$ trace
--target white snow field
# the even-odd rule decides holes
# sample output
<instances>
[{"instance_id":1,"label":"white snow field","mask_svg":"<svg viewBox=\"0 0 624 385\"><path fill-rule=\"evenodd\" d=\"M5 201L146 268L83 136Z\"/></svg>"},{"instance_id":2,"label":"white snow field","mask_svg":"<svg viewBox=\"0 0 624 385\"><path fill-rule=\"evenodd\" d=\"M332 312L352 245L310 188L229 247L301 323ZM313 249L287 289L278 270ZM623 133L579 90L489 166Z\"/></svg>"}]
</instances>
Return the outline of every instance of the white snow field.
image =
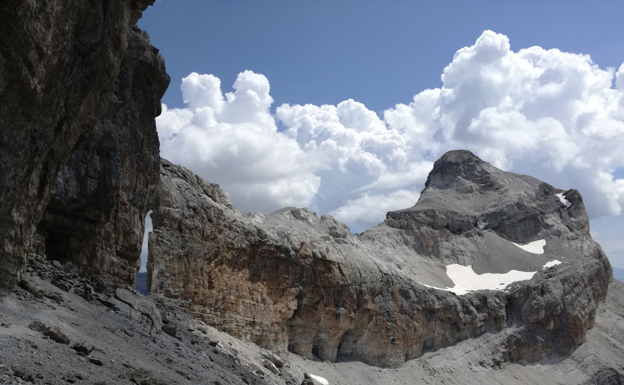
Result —
<instances>
[{"instance_id":1,"label":"white snow field","mask_svg":"<svg viewBox=\"0 0 624 385\"><path fill-rule=\"evenodd\" d=\"M311 374L309 374L312 379L315 380L323 385L329 385L329 382L325 378Z\"/></svg>"},{"instance_id":2,"label":"white snow field","mask_svg":"<svg viewBox=\"0 0 624 385\"><path fill-rule=\"evenodd\" d=\"M522 249L528 252L536 254L543 254L544 252L544 247L546 244L546 239L536 241L532 242L523 245L512 242L513 244Z\"/></svg>"},{"instance_id":3,"label":"white snow field","mask_svg":"<svg viewBox=\"0 0 624 385\"><path fill-rule=\"evenodd\" d=\"M554 260L546 263L542 268L542 269L546 269L557 265L561 264L562 262L558 260Z\"/></svg>"},{"instance_id":4,"label":"white snow field","mask_svg":"<svg viewBox=\"0 0 624 385\"><path fill-rule=\"evenodd\" d=\"M446 272L448 276L453 282L454 286L450 288L440 288L424 284L424 286L440 290L450 291L458 295L463 295L472 291L485 290L504 290L511 284L515 282L531 279L537 272L526 272L514 270L502 274L490 273L478 274L474 272L472 265L466 266L455 264L451 264L446 267ZM556 260L545 263L542 269L544 269L561 264L563 262Z\"/></svg>"},{"instance_id":5,"label":"white snow field","mask_svg":"<svg viewBox=\"0 0 624 385\"><path fill-rule=\"evenodd\" d=\"M571 203L564 197L563 193L559 193L561 194L556 194L556 195L562 203L566 205L566 209L568 207L570 207Z\"/></svg>"},{"instance_id":6,"label":"white snow field","mask_svg":"<svg viewBox=\"0 0 624 385\"><path fill-rule=\"evenodd\" d=\"M449 278L453 281L454 285L452 288L442 288L426 285L425 286L452 292L458 295L462 295L473 291L482 290L503 290L509 285L514 282L531 279L536 272L523 272L515 270L502 274L487 273L479 275L474 272L472 265L464 266L457 264L446 265L446 272Z\"/></svg>"}]
</instances>

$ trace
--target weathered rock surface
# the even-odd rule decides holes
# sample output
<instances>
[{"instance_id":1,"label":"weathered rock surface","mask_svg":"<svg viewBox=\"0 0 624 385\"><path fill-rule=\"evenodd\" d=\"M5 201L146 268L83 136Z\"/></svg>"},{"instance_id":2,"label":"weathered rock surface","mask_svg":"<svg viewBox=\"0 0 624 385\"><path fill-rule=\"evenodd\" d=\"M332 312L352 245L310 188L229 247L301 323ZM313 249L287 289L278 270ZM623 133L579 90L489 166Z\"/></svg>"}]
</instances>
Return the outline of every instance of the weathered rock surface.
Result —
<instances>
[{"instance_id":1,"label":"weathered rock surface","mask_svg":"<svg viewBox=\"0 0 624 385\"><path fill-rule=\"evenodd\" d=\"M437 161L417 205L409 209L389 213L385 222L357 237L330 216L319 216L307 209L285 208L269 215L243 214L234 209L218 186L204 181L190 171L163 160L153 215L154 230L149 239L148 286L151 292L186 301L189 308L208 324L277 352L289 350L307 358L318 358L325 361L360 360L377 366L397 366L411 358L488 332L509 331L502 361L533 360L551 353L567 354L582 341L594 321L598 303L605 298L612 270L600 246L591 239L582 199L575 189L564 192L533 178L499 170L466 151L452 151ZM461 295L425 286L454 287L444 268L453 263L472 266L477 273L506 273L512 270L536 272L531 280L513 283L504 290L481 290ZM544 254L528 253L511 242L526 243L542 239L546 242ZM543 265L556 259L563 263L544 270ZM561 203L560 192L569 204Z\"/></svg>"},{"instance_id":2,"label":"weathered rock surface","mask_svg":"<svg viewBox=\"0 0 624 385\"><path fill-rule=\"evenodd\" d=\"M76 245L80 240L70 238L69 250L58 250L71 254L83 273L101 272L105 277L121 282L130 282L127 265L134 266L135 258L129 256L137 250L132 234L120 235L123 230L134 231L141 226L134 217L141 211L144 216L149 189L146 184L153 184L157 173L150 172L157 161L154 133L143 130L137 134L137 123L148 115L153 118L157 113L158 100L164 89L163 80L151 75L162 69L162 59L154 52L147 38L134 27L143 10L154 0L45 1L7 0L0 3L0 163L4 166L0 181L0 287L12 287L16 285L23 270L27 253L34 248L33 234L56 185L55 202L50 207L66 221L81 219L83 227L86 219L101 223L107 221L114 229L103 230L94 223L79 235L92 239L88 232L97 232L110 243L89 264L93 263L94 269L85 267L86 247L94 251L95 243ZM91 213L85 214L83 194L98 195L95 189L118 187L116 191L89 198L90 203L96 206ZM96 259L111 249L118 253L118 261ZM129 125L127 133L111 134L111 126ZM58 173L77 149L75 156L58 179ZM61 231L76 230L76 225L61 226ZM103 148L95 151L93 144L99 141ZM112 199L110 195L121 191L123 196ZM119 155L120 148L134 152ZM133 168L144 167L139 174Z\"/></svg>"},{"instance_id":3,"label":"weathered rock surface","mask_svg":"<svg viewBox=\"0 0 624 385\"><path fill-rule=\"evenodd\" d=\"M104 286L90 299L85 298L84 291L79 289L90 279L69 275L49 261L36 259L31 256L28 260L28 268L22 277L29 285L21 285L9 294L0 296L0 384L32 383L57 385L71 383L100 384L211 384L252 385L275 384L275 381L265 381L240 360L230 348L214 349L208 340L190 332L190 313L177 309L171 320L181 325L175 339L156 330L152 321L161 316L153 299L130 290ZM52 281L62 274L71 290L60 290ZM261 362L260 356L253 361ZM167 307L176 306L168 302Z\"/></svg>"},{"instance_id":4,"label":"weathered rock surface","mask_svg":"<svg viewBox=\"0 0 624 385\"><path fill-rule=\"evenodd\" d=\"M77 265L82 276L98 275L108 282L120 285L134 284L143 239L145 217L153 201L154 187L158 180L160 163L159 144L154 117L160 114L160 100L170 82L165 70L164 59L150 43L149 36L135 25L129 33L128 45L114 89L104 100L106 107L91 136L81 143L72 155L57 177L51 199L37 231L45 237L45 252L48 258L73 261Z\"/></svg>"},{"instance_id":5,"label":"weathered rock surface","mask_svg":"<svg viewBox=\"0 0 624 385\"><path fill-rule=\"evenodd\" d=\"M326 379L330 385L424 384L465 384L469 385L504 384L524 385L593 384L615 384L623 380L624 367L624 284L615 280L610 286L607 298L597 311L595 327L587 333L587 341L567 356L547 357L532 363L509 363L502 358L507 348L507 337L515 332L513 328L468 339L450 347L427 353L395 369L383 369L355 361L330 364L315 360L305 359L292 353L272 354L252 343L243 341L221 332L194 318L195 314L187 309L182 301L154 295L147 297L128 291L136 300L154 303L178 329L175 339L164 333L153 333L151 323L137 321L132 313L109 307L100 301L105 293L115 294L116 289L103 287L94 300L88 301L79 289L88 278L70 275L50 262L31 258L24 278L29 284L16 288L11 294L0 296L0 384L14 384L28 381L36 383L66 384L67 380L90 384L183 384L194 383L300 385L313 376ZM58 343L45 334L50 327L57 327L71 339L70 345ZM71 291L67 292L49 282L64 274ZM265 360L272 361L279 370L277 374L264 367Z\"/></svg>"}]
</instances>

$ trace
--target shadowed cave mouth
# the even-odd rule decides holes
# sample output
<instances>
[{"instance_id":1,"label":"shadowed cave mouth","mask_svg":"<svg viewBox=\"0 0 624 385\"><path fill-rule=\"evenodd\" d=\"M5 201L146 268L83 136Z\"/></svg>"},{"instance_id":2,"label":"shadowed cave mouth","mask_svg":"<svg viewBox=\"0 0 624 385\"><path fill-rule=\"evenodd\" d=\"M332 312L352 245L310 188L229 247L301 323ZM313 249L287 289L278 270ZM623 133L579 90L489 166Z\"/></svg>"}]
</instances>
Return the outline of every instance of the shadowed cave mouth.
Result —
<instances>
[{"instance_id":1,"label":"shadowed cave mouth","mask_svg":"<svg viewBox=\"0 0 624 385\"><path fill-rule=\"evenodd\" d=\"M361 361L362 357L360 351L362 340L365 334L365 331L359 330L347 330L342 336L338 344L335 359L332 359L329 346L325 337L318 335L314 338L312 345L311 353L315 361L329 361L342 362Z\"/></svg>"},{"instance_id":2,"label":"shadowed cave mouth","mask_svg":"<svg viewBox=\"0 0 624 385\"><path fill-rule=\"evenodd\" d=\"M145 225L144 234L141 253L140 258L141 263L140 268L137 274L135 284L135 289L144 295L148 296L149 294L147 287L147 273L146 269L148 254L148 235L153 229L151 218L151 210L145 215Z\"/></svg>"},{"instance_id":3,"label":"shadowed cave mouth","mask_svg":"<svg viewBox=\"0 0 624 385\"><path fill-rule=\"evenodd\" d=\"M336 358L336 362L341 362L358 361L361 359L358 346L360 345L359 342L364 335L365 331L355 330L348 330L342 336L338 345L337 353Z\"/></svg>"}]
</instances>

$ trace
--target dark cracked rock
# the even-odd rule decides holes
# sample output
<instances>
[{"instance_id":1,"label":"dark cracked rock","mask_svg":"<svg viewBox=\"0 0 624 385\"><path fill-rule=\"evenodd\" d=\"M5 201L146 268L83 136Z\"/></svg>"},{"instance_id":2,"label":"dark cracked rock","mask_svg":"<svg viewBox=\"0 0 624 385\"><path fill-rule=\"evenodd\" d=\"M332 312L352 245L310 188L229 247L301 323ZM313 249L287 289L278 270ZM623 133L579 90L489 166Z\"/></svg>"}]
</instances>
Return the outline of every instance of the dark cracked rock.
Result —
<instances>
[{"instance_id":1,"label":"dark cracked rock","mask_svg":"<svg viewBox=\"0 0 624 385\"><path fill-rule=\"evenodd\" d=\"M3 166L3 173L0 179L0 246L0 286L12 288L16 286L24 269L26 255L36 247L33 235L51 197L52 191L58 183L58 175L76 149L97 131L96 127L111 113L111 106L116 103L114 90L123 80L123 61L136 33L133 26L153 0L115 1L103 0L87 3L78 0L35 2L24 0L7 0L0 3L0 162ZM153 105L146 105L154 116ZM97 165L92 165L89 170L97 171Z\"/></svg>"},{"instance_id":2,"label":"dark cracked rock","mask_svg":"<svg viewBox=\"0 0 624 385\"><path fill-rule=\"evenodd\" d=\"M112 92L103 99L104 109L91 135L77 147L57 176L49 205L37 230L45 238L45 252L48 258L71 260L64 265L69 273L85 276L98 275L112 285L134 285L144 233L144 222L146 214L152 205L154 188L159 176L159 144L154 118L160 114L161 107L160 100L169 82L162 56L151 45L148 35L135 26L128 33L128 47Z\"/></svg>"}]
</instances>

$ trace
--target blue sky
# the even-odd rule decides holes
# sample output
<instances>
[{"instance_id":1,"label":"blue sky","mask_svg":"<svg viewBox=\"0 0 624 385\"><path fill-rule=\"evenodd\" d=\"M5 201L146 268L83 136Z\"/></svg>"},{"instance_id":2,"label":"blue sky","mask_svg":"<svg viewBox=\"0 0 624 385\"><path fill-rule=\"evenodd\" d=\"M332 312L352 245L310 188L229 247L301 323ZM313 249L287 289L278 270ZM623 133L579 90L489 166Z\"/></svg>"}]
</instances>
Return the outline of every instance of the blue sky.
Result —
<instances>
[{"instance_id":1,"label":"blue sky","mask_svg":"<svg viewBox=\"0 0 624 385\"><path fill-rule=\"evenodd\" d=\"M624 35L621 24L624 6L620 1L587 2L573 1L273 1L159 0L145 12L139 26L149 32L153 45L162 50L172 82L163 100L168 108L158 122L164 155L196 171L207 180L221 184L241 210L270 211L280 205L306 205L321 213L332 213L357 232L384 220L374 213L413 205L432 162L446 149L465 146L499 167L532 175L561 188L579 188L584 195L592 220L592 229L616 266L624 268L623 221L617 206L624 203L624 189L615 182L624 176L624 159L606 155L624 150L618 143L624 107L603 100L617 98L616 74L624 61ZM508 75L510 71L529 71L542 70L541 78L569 87L553 91L558 94L528 111L524 105L550 91L545 87L528 90L523 100L521 89L509 84L528 81L532 75ZM504 66L492 67L503 80L501 88L517 95L508 100L487 101L486 95L497 93L497 79L483 78L476 69L493 65L473 59L494 46ZM580 115L569 109L573 106L590 106L584 115L596 117L585 129L599 131L578 136ZM577 74L588 75L578 94L594 93L568 104L565 93L573 93ZM441 107L447 114L430 125L440 127L426 135L424 116ZM517 147L507 138L516 134L521 143L528 132L538 135L542 131L553 140L533 139ZM445 90L463 96L463 102L443 102ZM471 115L454 117L475 107L469 99L472 94L482 105ZM469 117L475 123L466 132L448 126L458 127ZM501 137L497 124L517 127ZM544 50L521 54L517 51L535 46ZM607 176L608 188L597 188ZM581 58L578 54L591 55L591 63ZM456 51L469 46L463 58ZM611 79L612 92L602 83ZM185 97L179 88L185 77ZM466 79L475 75L479 85Z\"/></svg>"},{"instance_id":2,"label":"blue sky","mask_svg":"<svg viewBox=\"0 0 624 385\"><path fill-rule=\"evenodd\" d=\"M589 54L601 68L620 66L624 59L624 32L622 26L623 3L619 1L401 1L342 0L338 1L253 1L159 0L149 8L139 22L139 26L149 32L153 43L165 57L172 84L163 101L172 107L182 107L182 99L178 87L180 80L192 72L215 74L229 87L240 71L249 70L266 75L271 82L275 106L285 103L335 104L350 98L364 103L368 108L378 112L411 99L418 91L441 86L441 72L459 48L471 45L482 32L488 29L509 36L514 49L525 48L536 45L546 49L555 48L568 52Z\"/></svg>"}]
</instances>

